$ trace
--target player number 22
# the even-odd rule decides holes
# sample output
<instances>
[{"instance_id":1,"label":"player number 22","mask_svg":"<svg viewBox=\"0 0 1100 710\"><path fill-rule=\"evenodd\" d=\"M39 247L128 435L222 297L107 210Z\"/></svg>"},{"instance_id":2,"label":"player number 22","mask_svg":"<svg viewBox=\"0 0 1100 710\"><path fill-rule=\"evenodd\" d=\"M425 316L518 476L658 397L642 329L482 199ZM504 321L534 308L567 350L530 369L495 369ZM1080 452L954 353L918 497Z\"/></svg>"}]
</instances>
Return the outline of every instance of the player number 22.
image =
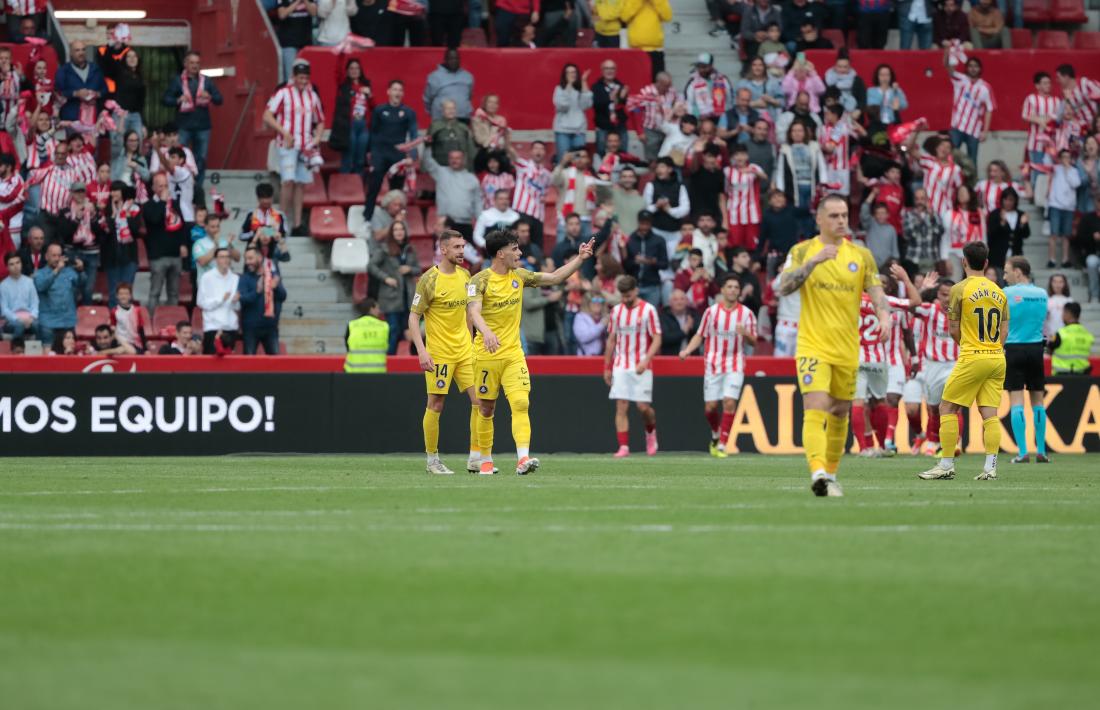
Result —
<instances>
[{"instance_id":1,"label":"player number 22","mask_svg":"<svg viewBox=\"0 0 1100 710\"><path fill-rule=\"evenodd\" d=\"M1000 334L1001 312L996 308L988 310L988 319L984 308L976 308L974 312L978 320L978 334L980 342L986 342L997 343Z\"/></svg>"}]
</instances>

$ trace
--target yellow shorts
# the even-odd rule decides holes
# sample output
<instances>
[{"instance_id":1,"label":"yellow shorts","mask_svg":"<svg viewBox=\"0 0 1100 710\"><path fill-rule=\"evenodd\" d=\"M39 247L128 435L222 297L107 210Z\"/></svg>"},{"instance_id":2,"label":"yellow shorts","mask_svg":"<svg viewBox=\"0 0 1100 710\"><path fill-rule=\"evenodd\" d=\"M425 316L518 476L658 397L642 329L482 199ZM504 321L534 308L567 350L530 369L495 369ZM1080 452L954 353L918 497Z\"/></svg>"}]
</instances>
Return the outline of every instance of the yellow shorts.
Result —
<instances>
[{"instance_id":1,"label":"yellow shorts","mask_svg":"<svg viewBox=\"0 0 1100 710\"><path fill-rule=\"evenodd\" d=\"M460 392L464 392L474 385L475 369L475 362L472 356L466 360L458 363L444 363L436 362L434 372L424 372L425 378L427 393L444 395L449 392L452 378Z\"/></svg>"},{"instance_id":2,"label":"yellow shorts","mask_svg":"<svg viewBox=\"0 0 1100 710\"><path fill-rule=\"evenodd\" d=\"M853 400L855 395L858 365L846 366L824 362L812 357L798 356L796 359L799 389L803 395L813 392L825 392L833 398L838 400L849 401Z\"/></svg>"},{"instance_id":3,"label":"yellow shorts","mask_svg":"<svg viewBox=\"0 0 1100 710\"><path fill-rule=\"evenodd\" d=\"M979 407L998 407L1001 402L1001 397L1006 371L1006 362L1003 356L971 359L960 359L950 373L943 391L942 400L967 407L976 402Z\"/></svg>"},{"instance_id":4,"label":"yellow shorts","mask_svg":"<svg viewBox=\"0 0 1100 710\"><path fill-rule=\"evenodd\" d=\"M516 391L530 392L530 376L525 358L521 357L505 360L476 360L476 391L479 399L496 400L502 385L506 396Z\"/></svg>"}]
</instances>

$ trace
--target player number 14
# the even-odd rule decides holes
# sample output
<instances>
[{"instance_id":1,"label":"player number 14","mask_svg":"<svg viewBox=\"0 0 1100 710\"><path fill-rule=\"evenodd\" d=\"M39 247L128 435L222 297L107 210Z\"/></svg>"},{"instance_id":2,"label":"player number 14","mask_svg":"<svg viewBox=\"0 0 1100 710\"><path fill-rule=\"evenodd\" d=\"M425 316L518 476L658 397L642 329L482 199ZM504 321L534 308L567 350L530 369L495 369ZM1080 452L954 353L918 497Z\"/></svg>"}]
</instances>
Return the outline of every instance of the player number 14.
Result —
<instances>
[{"instance_id":1,"label":"player number 14","mask_svg":"<svg viewBox=\"0 0 1100 710\"><path fill-rule=\"evenodd\" d=\"M1000 334L1001 312L996 308L988 310L988 319L984 308L976 308L974 312L978 320L978 337L981 342L986 342L997 343Z\"/></svg>"}]
</instances>

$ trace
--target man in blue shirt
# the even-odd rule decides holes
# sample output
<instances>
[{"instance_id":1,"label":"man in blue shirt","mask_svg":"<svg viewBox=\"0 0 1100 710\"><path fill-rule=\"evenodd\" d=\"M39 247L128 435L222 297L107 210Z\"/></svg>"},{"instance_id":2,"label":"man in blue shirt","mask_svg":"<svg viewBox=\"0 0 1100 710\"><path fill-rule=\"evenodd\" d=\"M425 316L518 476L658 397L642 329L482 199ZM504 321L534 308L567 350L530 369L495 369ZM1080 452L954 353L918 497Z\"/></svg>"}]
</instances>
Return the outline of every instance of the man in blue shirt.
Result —
<instances>
[{"instance_id":1,"label":"man in blue shirt","mask_svg":"<svg viewBox=\"0 0 1100 710\"><path fill-rule=\"evenodd\" d=\"M1005 278L1009 286L1004 290L1009 310L1009 328L1005 343L1006 371L1004 386L1010 395L1012 432L1020 453L1012 463L1026 463L1030 461L1027 449L1026 426L1023 390L1027 388L1033 413L1037 463L1049 463L1045 445L1046 424L1043 325L1047 315L1047 292L1031 283L1031 266L1024 257L1014 256L1006 263Z\"/></svg>"},{"instance_id":2,"label":"man in blue shirt","mask_svg":"<svg viewBox=\"0 0 1100 710\"><path fill-rule=\"evenodd\" d=\"M367 199L364 211L365 216L369 219L373 214L377 196L387 172L394 164L408 157L416 161L416 151L409 151L408 155L398 147L416 138L418 134L416 114L411 108L403 104L404 92L404 84L399 80L392 80L387 90L387 102L374 108L370 124L370 155L371 169ZM399 180L390 179L390 189L399 189L403 183L403 177Z\"/></svg>"},{"instance_id":3,"label":"man in blue shirt","mask_svg":"<svg viewBox=\"0 0 1100 710\"><path fill-rule=\"evenodd\" d=\"M77 321L76 298L83 288L84 281L83 266L79 259L75 260L77 268L69 266L60 244L55 242L49 245L46 250L46 266L37 270L34 275L34 282L39 298L39 318L38 322L39 338L43 343L53 343L53 330L75 328Z\"/></svg>"}]
</instances>

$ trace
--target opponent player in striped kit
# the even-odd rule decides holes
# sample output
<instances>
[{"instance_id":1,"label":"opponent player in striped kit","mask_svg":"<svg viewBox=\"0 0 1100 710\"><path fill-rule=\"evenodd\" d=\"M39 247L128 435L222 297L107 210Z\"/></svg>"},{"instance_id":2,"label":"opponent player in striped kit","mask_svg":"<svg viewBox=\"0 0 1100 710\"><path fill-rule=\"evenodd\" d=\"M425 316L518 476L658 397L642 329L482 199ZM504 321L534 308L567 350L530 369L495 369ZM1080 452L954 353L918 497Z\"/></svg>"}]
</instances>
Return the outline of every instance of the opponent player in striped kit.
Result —
<instances>
[{"instance_id":1,"label":"opponent player in striped kit","mask_svg":"<svg viewBox=\"0 0 1100 710\"><path fill-rule=\"evenodd\" d=\"M681 361L696 350L705 339L704 411L711 430L710 454L718 458L727 458L726 448L744 381L744 360L745 344L755 345L757 338L757 323L754 313L738 301L741 289L737 274L726 273L720 281L720 300L706 309L695 334L679 353Z\"/></svg>"},{"instance_id":2,"label":"opponent player in striped kit","mask_svg":"<svg viewBox=\"0 0 1100 710\"><path fill-rule=\"evenodd\" d=\"M753 252L757 247L761 219L760 204L760 185L767 181L767 176L759 166L750 163L747 148L738 142L733 149L731 157L731 165L723 171L727 199L723 207L725 225L728 231L728 244L732 247L740 246Z\"/></svg>"},{"instance_id":3,"label":"opponent player in striped kit","mask_svg":"<svg viewBox=\"0 0 1100 710\"><path fill-rule=\"evenodd\" d=\"M1037 72L1033 78L1035 92L1026 97L1022 107L1021 116L1028 125L1028 133L1026 145L1028 160L1033 165L1043 164L1045 159L1045 141L1040 139L1046 134L1048 124L1057 121L1062 112L1063 100L1051 95L1051 76L1045 72ZM1033 190L1038 177L1038 171L1031 169L1031 181Z\"/></svg>"},{"instance_id":4,"label":"opponent player in striped kit","mask_svg":"<svg viewBox=\"0 0 1100 710\"><path fill-rule=\"evenodd\" d=\"M936 285L936 299L930 303L924 303L916 309L915 315L922 320L920 351L922 360L923 382L923 395L928 408L927 439L922 448L922 453L933 455L939 450L941 421L939 410L945 384L959 356L959 345L951 336L947 309L954 281L942 279Z\"/></svg>"},{"instance_id":5,"label":"opponent player in striped kit","mask_svg":"<svg viewBox=\"0 0 1100 710\"><path fill-rule=\"evenodd\" d=\"M982 79L982 64L975 56L967 59L965 75L956 71L951 60L952 50L948 48L944 55L944 63L950 73L953 90L952 114L950 124L951 143L956 147L965 144L970 158L977 163L978 145L988 134L995 105L990 85Z\"/></svg>"},{"instance_id":6,"label":"opponent player in striped kit","mask_svg":"<svg viewBox=\"0 0 1100 710\"><path fill-rule=\"evenodd\" d=\"M629 403L634 402L643 419L646 433L646 452L650 457L657 453L656 413L652 405L653 375L651 364L661 345L661 332L660 319L655 307L639 298L637 282L633 276L623 276L618 280L617 287L622 301L611 309L609 334L605 354L605 381L610 387L609 398L616 401L615 425L618 445L614 458L623 458L629 455Z\"/></svg>"},{"instance_id":7,"label":"opponent player in striped kit","mask_svg":"<svg viewBox=\"0 0 1100 710\"><path fill-rule=\"evenodd\" d=\"M890 268L891 276L886 279L885 290L888 297L905 302L905 306L896 306L892 313L892 320L890 338L887 343L887 393L885 407L879 408L885 421L883 431L879 434L888 457L896 454L895 432L899 414L899 408L909 372L909 358L916 350L913 334L914 318L910 309L920 305L921 301L920 293L903 268L894 269L895 265ZM900 289L904 288L905 298L899 298Z\"/></svg>"}]
</instances>

